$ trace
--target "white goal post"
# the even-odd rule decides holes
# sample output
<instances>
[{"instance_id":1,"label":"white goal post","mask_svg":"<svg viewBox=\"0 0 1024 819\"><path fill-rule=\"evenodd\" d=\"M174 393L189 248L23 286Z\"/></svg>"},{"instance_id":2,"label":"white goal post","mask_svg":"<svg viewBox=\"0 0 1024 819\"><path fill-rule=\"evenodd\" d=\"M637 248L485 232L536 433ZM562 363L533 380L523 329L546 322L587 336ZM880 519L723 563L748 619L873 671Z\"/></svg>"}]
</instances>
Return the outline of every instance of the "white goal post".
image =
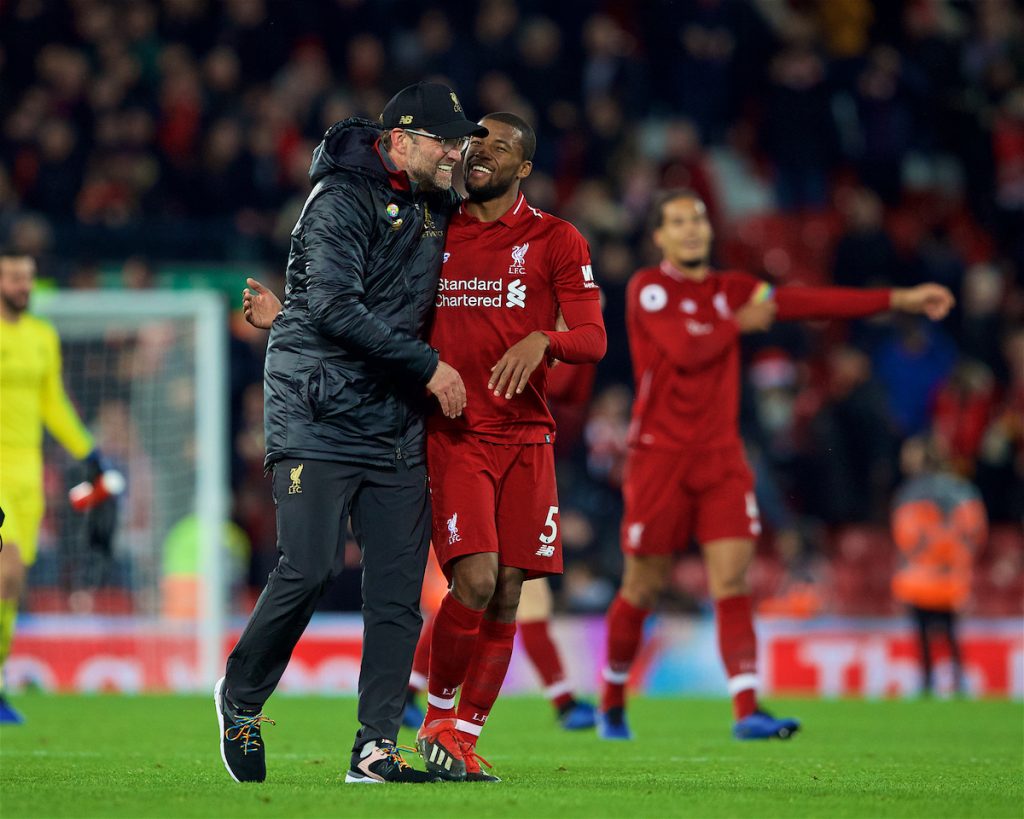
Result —
<instances>
[{"instance_id":1,"label":"white goal post","mask_svg":"<svg viewBox=\"0 0 1024 819\"><path fill-rule=\"evenodd\" d=\"M194 673L193 688L210 690L223 669L229 584L220 540L230 511L228 468L228 318L222 295L208 291L36 291L32 311L53 323L61 339L65 385L105 456L109 440L116 456L120 445L131 438L132 454L125 443L123 460L138 463L136 476L128 465L126 500L136 480L137 493L133 509L122 508L115 550L122 549L122 563L131 567L116 569L128 603L117 612L94 609L53 611L72 625L88 619L94 629L109 628L118 633L137 628L145 635L173 632L196 639L189 672L179 665L173 688L188 688L187 678ZM167 622L160 596L162 551L173 523L191 515L195 518L196 602L188 621ZM62 534L78 525L69 513L64 482L51 477L47 491L48 513L39 549L60 550ZM52 596L69 593L68 570L52 557L51 578L42 566L37 574L56 589ZM62 450L50 440L47 444L48 471L55 460L72 470ZM140 652L159 653L148 636L139 637ZM138 688L160 687L150 674ZM80 564L93 562L88 552ZM45 613L25 619L45 620Z\"/></svg>"}]
</instances>

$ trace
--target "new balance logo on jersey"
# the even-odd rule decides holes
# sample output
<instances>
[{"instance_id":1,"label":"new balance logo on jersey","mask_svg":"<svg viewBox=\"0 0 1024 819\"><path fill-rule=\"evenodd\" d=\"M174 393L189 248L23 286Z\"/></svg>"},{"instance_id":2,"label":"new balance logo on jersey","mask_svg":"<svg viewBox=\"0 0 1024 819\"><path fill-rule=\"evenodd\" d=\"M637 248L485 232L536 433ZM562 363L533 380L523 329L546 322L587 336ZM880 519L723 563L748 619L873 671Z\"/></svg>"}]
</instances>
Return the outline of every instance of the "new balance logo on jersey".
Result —
<instances>
[{"instance_id":1,"label":"new balance logo on jersey","mask_svg":"<svg viewBox=\"0 0 1024 819\"><path fill-rule=\"evenodd\" d=\"M506 297L505 307L514 307L525 308L526 288L524 283L517 280L509 281Z\"/></svg>"},{"instance_id":2,"label":"new balance logo on jersey","mask_svg":"<svg viewBox=\"0 0 1024 819\"><path fill-rule=\"evenodd\" d=\"M588 264L581 267L584 283L585 288L596 288L597 286L593 276L592 265Z\"/></svg>"},{"instance_id":3,"label":"new balance logo on jersey","mask_svg":"<svg viewBox=\"0 0 1024 819\"><path fill-rule=\"evenodd\" d=\"M535 553L536 556L548 558L553 557L555 553L555 546L552 544L548 545L542 545Z\"/></svg>"},{"instance_id":4,"label":"new balance logo on jersey","mask_svg":"<svg viewBox=\"0 0 1024 819\"><path fill-rule=\"evenodd\" d=\"M528 242L518 246L513 246L511 253L512 263L508 270L509 274L516 275L525 275L525 258L530 246Z\"/></svg>"},{"instance_id":5,"label":"new balance logo on jersey","mask_svg":"<svg viewBox=\"0 0 1024 819\"><path fill-rule=\"evenodd\" d=\"M452 253L448 252L444 252L443 255L442 264L447 263Z\"/></svg>"},{"instance_id":6,"label":"new balance logo on jersey","mask_svg":"<svg viewBox=\"0 0 1024 819\"><path fill-rule=\"evenodd\" d=\"M457 523L457 512L448 519L447 524L449 535L449 545L462 541L458 530Z\"/></svg>"}]
</instances>

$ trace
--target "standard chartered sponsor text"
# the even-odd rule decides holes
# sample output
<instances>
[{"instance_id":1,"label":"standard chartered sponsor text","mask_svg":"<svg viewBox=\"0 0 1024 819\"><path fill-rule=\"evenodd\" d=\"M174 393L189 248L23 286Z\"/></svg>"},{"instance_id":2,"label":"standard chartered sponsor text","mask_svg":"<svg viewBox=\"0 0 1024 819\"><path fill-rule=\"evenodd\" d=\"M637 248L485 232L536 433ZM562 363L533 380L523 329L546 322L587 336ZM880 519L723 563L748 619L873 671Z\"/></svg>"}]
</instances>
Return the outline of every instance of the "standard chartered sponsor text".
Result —
<instances>
[{"instance_id":1,"label":"standard chartered sponsor text","mask_svg":"<svg viewBox=\"0 0 1024 819\"><path fill-rule=\"evenodd\" d=\"M468 307L501 308L502 304L503 280L499 279L485 279L477 277L468 279L452 279L442 278L438 284L438 291L435 303L436 307ZM495 293L495 295L477 295L488 292Z\"/></svg>"}]
</instances>

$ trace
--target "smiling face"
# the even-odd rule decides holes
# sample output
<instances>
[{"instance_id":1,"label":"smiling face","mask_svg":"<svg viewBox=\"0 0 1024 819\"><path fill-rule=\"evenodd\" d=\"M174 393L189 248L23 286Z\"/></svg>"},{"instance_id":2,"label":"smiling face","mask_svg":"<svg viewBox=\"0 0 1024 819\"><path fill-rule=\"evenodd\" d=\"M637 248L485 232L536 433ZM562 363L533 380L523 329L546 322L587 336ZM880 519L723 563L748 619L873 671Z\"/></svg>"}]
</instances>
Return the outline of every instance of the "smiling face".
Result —
<instances>
[{"instance_id":1,"label":"smiling face","mask_svg":"<svg viewBox=\"0 0 1024 819\"><path fill-rule=\"evenodd\" d=\"M708 264L713 233L704 204L700 199L689 197L681 197L667 201L662 207L660 224L655 230L653 235L654 243L661 251L666 260L679 267L691 267Z\"/></svg>"},{"instance_id":2,"label":"smiling face","mask_svg":"<svg viewBox=\"0 0 1024 819\"><path fill-rule=\"evenodd\" d=\"M501 197L522 179L526 178L532 170L532 162L524 159L524 153L521 130L498 120L484 118L479 123L489 129L487 137L472 137L464 157L464 181L469 200L473 202L485 202Z\"/></svg>"},{"instance_id":3,"label":"smiling face","mask_svg":"<svg viewBox=\"0 0 1024 819\"><path fill-rule=\"evenodd\" d=\"M404 168L412 181L429 189L448 190L452 186L454 168L460 157L458 148L454 147L446 151L437 140L395 129L394 144L399 147L404 158Z\"/></svg>"}]
</instances>

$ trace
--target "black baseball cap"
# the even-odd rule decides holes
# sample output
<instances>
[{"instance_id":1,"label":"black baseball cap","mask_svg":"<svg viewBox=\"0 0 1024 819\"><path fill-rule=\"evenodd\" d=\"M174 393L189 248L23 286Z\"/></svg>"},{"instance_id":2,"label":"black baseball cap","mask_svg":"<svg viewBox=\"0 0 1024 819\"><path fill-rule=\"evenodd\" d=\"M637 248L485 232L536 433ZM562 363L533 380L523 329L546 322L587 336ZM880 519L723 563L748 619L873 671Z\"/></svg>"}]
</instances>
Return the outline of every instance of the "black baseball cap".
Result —
<instances>
[{"instance_id":1,"label":"black baseball cap","mask_svg":"<svg viewBox=\"0 0 1024 819\"><path fill-rule=\"evenodd\" d=\"M420 130L445 138L472 136L487 136L488 130L467 118L455 93L448 86L438 83L420 82L400 90L386 105L381 116L381 123L385 129L402 128Z\"/></svg>"}]
</instances>

